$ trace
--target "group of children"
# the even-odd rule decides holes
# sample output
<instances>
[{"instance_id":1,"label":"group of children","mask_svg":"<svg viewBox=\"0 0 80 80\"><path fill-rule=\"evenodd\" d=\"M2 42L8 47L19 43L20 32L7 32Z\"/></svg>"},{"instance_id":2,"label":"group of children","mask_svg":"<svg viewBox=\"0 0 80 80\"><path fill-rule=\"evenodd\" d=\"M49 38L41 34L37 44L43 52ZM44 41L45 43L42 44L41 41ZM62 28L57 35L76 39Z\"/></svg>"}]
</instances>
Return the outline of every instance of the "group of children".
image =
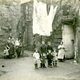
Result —
<instances>
[{"instance_id":1,"label":"group of children","mask_svg":"<svg viewBox=\"0 0 80 80\"><path fill-rule=\"evenodd\" d=\"M52 48L54 49L52 50L49 49L46 54L46 62L47 63L46 67L54 67L52 66L57 67L57 62L58 58L57 57L58 55L56 51L56 48ZM34 64L36 69L40 68L40 64L42 64L42 62L45 63L42 61L45 61L44 59L45 57L44 56L40 57L40 54L36 48L33 54L34 60Z\"/></svg>"},{"instance_id":2,"label":"group of children","mask_svg":"<svg viewBox=\"0 0 80 80\"><path fill-rule=\"evenodd\" d=\"M5 47L3 54L4 52L4 54L3 58L8 59L15 58L15 57L19 58L21 53L21 46L19 40L18 42L18 38L17 37L15 41L14 42L14 44L10 39L9 43L8 41Z\"/></svg>"}]
</instances>

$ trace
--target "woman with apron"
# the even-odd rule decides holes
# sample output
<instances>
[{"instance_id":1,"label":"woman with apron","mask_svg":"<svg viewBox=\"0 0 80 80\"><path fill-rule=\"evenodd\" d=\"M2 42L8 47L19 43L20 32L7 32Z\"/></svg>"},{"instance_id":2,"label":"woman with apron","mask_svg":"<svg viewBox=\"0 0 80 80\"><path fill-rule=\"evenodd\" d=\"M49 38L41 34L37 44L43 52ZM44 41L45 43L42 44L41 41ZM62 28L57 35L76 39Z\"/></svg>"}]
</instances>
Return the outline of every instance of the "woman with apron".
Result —
<instances>
[{"instance_id":1,"label":"woman with apron","mask_svg":"<svg viewBox=\"0 0 80 80\"><path fill-rule=\"evenodd\" d=\"M63 42L61 42L61 43L58 47L58 60L60 61L64 61L65 57L65 48L63 44Z\"/></svg>"}]
</instances>

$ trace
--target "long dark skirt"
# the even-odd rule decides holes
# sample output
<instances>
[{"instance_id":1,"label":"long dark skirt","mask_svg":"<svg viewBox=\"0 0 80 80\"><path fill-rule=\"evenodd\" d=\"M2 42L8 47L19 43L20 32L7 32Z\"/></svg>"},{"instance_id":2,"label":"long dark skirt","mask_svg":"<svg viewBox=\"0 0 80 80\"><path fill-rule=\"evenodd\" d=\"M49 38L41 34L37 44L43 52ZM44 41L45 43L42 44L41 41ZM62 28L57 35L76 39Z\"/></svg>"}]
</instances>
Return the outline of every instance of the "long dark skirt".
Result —
<instances>
[{"instance_id":1,"label":"long dark skirt","mask_svg":"<svg viewBox=\"0 0 80 80\"><path fill-rule=\"evenodd\" d=\"M9 58L13 58L12 57L14 54L14 46L12 46L11 48L10 46L9 53Z\"/></svg>"},{"instance_id":2,"label":"long dark skirt","mask_svg":"<svg viewBox=\"0 0 80 80\"><path fill-rule=\"evenodd\" d=\"M21 53L21 47L17 47L16 49L17 57L20 57Z\"/></svg>"}]
</instances>

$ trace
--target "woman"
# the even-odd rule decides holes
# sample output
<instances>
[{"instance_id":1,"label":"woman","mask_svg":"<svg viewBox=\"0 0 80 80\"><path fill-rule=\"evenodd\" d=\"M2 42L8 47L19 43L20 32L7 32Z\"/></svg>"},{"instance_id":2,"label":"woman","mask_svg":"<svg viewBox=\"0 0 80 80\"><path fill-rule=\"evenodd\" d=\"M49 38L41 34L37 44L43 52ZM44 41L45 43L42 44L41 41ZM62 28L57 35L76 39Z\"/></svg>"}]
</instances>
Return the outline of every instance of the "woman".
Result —
<instances>
[{"instance_id":1,"label":"woman","mask_svg":"<svg viewBox=\"0 0 80 80\"><path fill-rule=\"evenodd\" d=\"M63 44L63 42L61 42L61 43L58 47L58 60L60 61L64 61L65 57L65 48Z\"/></svg>"}]
</instances>

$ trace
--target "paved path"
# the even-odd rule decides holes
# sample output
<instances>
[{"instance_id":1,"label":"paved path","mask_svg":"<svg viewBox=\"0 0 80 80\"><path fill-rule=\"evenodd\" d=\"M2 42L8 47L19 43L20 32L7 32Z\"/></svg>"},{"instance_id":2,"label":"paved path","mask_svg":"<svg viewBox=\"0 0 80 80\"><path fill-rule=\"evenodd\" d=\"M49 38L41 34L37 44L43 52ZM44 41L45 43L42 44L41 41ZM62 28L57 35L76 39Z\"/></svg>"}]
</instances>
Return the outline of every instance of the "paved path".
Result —
<instances>
[{"instance_id":1,"label":"paved path","mask_svg":"<svg viewBox=\"0 0 80 80\"><path fill-rule=\"evenodd\" d=\"M25 58L11 59L0 59L0 71L2 75L0 76L0 80L43 80L41 79L46 80L50 80L48 79L53 80L64 80L75 79L80 80L80 64L76 64L72 62L74 61L70 60L68 60L64 62L58 62L58 67L49 68L41 69L43 68L37 69L34 68L33 59L32 57L23 57ZM3 74L2 74L2 71L7 73ZM4 67L1 66L4 65Z\"/></svg>"}]
</instances>

